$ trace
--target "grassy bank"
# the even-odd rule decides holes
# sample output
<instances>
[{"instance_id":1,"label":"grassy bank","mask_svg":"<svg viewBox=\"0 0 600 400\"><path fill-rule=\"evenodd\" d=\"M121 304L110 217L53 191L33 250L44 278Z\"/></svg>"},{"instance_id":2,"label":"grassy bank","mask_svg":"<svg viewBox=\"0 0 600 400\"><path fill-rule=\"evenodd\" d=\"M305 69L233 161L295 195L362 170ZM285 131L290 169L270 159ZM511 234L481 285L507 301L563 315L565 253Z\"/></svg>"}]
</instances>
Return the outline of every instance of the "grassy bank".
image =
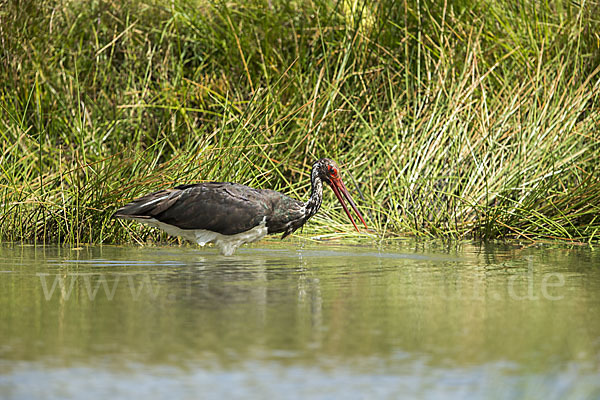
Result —
<instances>
[{"instance_id":1,"label":"grassy bank","mask_svg":"<svg viewBox=\"0 0 600 400\"><path fill-rule=\"evenodd\" d=\"M5 2L0 7L0 169L0 241L139 242L156 233L136 226L126 227L108 219L115 207L142 193L178 183L217 180L235 181L259 187L278 189L298 198L307 198L310 166L315 159L326 156L337 160L369 223L379 235L404 235L491 238L554 239L591 243L600 239L600 177L598 163L600 148L600 2L524 2L472 0L439 2L405 0L400 2L312 1L167 1L42 1ZM329 201L304 231L309 233L352 232L339 208Z\"/></svg>"}]
</instances>

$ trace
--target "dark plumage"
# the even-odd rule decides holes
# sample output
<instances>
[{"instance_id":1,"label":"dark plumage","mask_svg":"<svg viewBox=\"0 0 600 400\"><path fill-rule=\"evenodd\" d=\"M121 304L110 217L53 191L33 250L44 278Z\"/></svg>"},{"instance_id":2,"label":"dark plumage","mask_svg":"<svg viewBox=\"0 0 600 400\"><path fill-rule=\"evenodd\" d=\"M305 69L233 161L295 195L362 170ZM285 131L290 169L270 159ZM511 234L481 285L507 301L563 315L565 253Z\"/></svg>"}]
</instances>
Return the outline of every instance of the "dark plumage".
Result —
<instances>
[{"instance_id":1,"label":"dark plumage","mask_svg":"<svg viewBox=\"0 0 600 400\"><path fill-rule=\"evenodd\" d=\"M114 218L135 218L148 219L153 218L167 224L176 226L181 229L205 229L225 235L232 235L246 231L260 224L264 216L267 216L266 223L269 234L284 232L290 222L304 218L304 203L272 190L266 189L256 189L237 183L206 182L192 185L181 185L174 188L158 191L139 198L121 208L114 214ZM199 204L210 204L212 207L198 207Z\"/></svg>"},{"instance_id":2,"label":"dark plumage","mask_svg":"<svg viewBox=\"0 0 600 400\"><path fill-rule=\"evenodd\" d=\"M112 218L131 219L161 228L168 233L185 237L200 244L215 242L224 254L232 254L239 245L260 239L267 234L283 233L284 238L299 228L318 211L322 200L322 181L329 183L355 226L354 222L340 194L345 196L361 220L366 225L340 178L337 165L329 159L321 159L314 164L311 175L312 190L309 200L305 203L275 191L266 189L256 189L237 183L226 183L210 182L188 185L181 185L174 188L158 191L134 200L116 211Z\"/></svg>"}]
</instances>

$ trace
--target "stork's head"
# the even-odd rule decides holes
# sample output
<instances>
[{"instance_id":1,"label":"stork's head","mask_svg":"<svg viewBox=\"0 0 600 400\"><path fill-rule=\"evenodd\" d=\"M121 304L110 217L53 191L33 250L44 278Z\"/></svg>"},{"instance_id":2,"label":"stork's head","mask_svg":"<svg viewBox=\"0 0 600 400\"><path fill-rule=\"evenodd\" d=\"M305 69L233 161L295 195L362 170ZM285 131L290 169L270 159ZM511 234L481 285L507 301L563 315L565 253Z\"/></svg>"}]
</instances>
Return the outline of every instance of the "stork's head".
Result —
<instances>
[{"instance_id":1,"label":"stork's head","mask_svg":"<svg viewBox=\"0 0 600 400\"><path fill-rule=\"evenodd\" d=\"M366 223L357 208L355 203L351 197L341 178L339 167L333 160L326 158L322 158L314 163L313 168L313 177L316 173L319 178L330 186L341 204L344 210L353 224L357 231L359 230L345 203L344 198L349 202L352 208L366 228L368 229Z\"/></svg>"}]
</instances>

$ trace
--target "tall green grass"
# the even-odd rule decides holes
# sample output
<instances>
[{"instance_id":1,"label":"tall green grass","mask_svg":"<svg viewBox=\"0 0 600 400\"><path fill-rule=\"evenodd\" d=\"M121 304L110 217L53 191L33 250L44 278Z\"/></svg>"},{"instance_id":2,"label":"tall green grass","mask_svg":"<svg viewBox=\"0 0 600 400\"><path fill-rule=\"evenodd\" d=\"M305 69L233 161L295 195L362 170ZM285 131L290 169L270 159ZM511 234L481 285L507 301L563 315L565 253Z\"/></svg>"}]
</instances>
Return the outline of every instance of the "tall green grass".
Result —
<instances>
[{"instance_id":1,"label":"tall green grass","mask_svg":"<svg viewBox=\"0 0 600 400\"><path fill-rule=\"evenodd\" d=\"M305 199L310 188L309 171L313 160L327 156L341 163L345 180L377 236L402 235L492 238L553 239L592 243L600 238L600 182L598 159L600 148L600 3L560 1L526 2L471 0L436 2L420 0L365 2L354 0L326 1L158 1L41 1L4 2L0 7L0 240L62 242L114 242L145 241L154 231L108 219L115 208L134 197L165 186L209 180L233 181L278 190ZM307 227L308 233L351 233L351 226L331 200Z\"/></svg>"}]
</instances>

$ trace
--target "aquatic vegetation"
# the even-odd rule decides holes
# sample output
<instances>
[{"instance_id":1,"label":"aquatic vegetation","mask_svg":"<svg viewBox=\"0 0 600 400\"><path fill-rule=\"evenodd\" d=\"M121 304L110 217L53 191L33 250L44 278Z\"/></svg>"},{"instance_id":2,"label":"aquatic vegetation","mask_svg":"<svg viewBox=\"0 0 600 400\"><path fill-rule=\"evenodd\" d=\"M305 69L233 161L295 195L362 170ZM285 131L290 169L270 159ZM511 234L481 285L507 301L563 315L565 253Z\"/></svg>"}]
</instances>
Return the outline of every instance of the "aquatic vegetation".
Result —
<instances>
[{"instance_id":1,"label":"aquatic vegetation","mask_svg":"<svg viewBox=\"0 0 600 400\"><path fill-rule=\"evenodd\" d=\"M438 237L557 239L578 242L597 242L600 232L599 129L600 24L598 2L489 2L482 0L448 2L266 1L213 3L201 1L68 2L44 0L0 5L0 240L108 243L156 239L159 233L134 226L123 229L108 218L118 205L151 190L208 180L230 181L283 191L302 200L310 190L309 167L316 158L331 157L343 164L347 185L379 236L412 235ZM304 229L310 233L340 232L356 236L340 209L329 206Z\"/></svg>"}]
</instances>

